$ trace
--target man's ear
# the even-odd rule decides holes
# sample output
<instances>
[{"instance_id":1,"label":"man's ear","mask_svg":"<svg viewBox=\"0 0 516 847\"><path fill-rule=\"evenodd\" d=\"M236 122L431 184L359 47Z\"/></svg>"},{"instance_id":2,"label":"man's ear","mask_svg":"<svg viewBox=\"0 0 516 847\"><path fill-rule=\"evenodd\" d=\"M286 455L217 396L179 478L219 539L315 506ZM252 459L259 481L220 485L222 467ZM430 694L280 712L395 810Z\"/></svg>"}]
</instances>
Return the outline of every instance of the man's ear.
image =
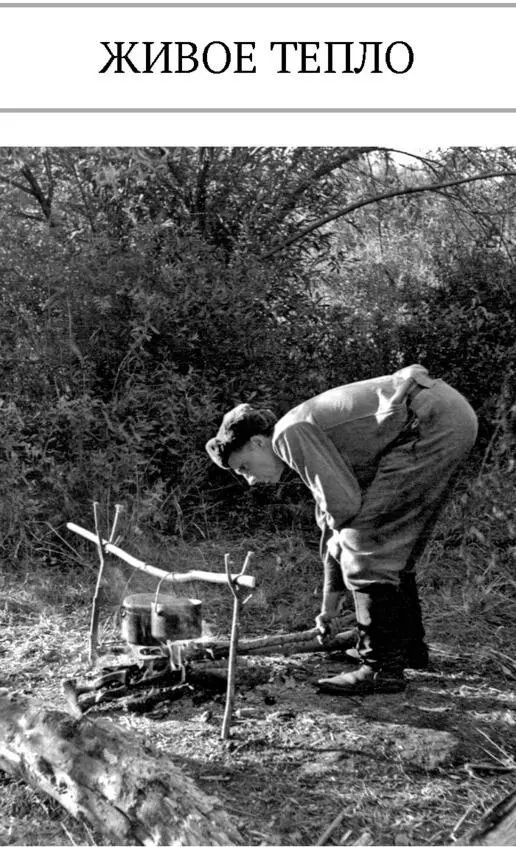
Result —
<instances>
[{"instance_id":1,"label":"man's ear","mask_svg":"<svg viewBox=\"0 0 516 847\"><path fill-rule=\"evenodd\" d=\"M263 448L265 445L265 441L266 441L265 437L261 434L256 434L252 436L251 437L250 442L253 447L258 447Z\"/></svg>"}]
</instances>

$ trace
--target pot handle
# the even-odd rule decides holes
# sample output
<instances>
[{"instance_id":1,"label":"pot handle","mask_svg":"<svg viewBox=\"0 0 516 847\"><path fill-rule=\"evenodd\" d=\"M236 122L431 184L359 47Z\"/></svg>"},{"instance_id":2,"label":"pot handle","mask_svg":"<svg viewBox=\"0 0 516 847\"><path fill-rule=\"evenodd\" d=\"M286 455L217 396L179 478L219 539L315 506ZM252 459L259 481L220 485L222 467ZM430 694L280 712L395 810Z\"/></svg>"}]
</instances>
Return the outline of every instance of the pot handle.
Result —
<instances>
[{"instance_id":1,"label":"pot handle","mask_svg":"<svg viewBox=\"0 0 516 847\"><path fill-rule=\"evenodd\" d=\"M158 602L160 589L163 582L168 576L168 581L173 583L174 582L173 577L171 580L169 574L160 579L156 588L156 591L154 601L154 610L158 615L157 608Z\"/></svg>"}]
</instances>

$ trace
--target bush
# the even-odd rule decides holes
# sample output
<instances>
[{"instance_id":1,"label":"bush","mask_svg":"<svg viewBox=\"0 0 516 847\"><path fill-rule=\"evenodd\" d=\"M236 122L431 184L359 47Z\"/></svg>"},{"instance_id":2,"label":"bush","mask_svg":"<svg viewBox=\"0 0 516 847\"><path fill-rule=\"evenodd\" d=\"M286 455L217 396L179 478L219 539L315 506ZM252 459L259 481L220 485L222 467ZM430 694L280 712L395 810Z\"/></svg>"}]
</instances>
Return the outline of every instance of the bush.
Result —
<instances>
[{"instance_id":1,"label":"bush","mask_svg":"<svg viewBox=\"0 0 516 847\"><path fill-rule=\"evenodd\" d=\"M16 194L10 215L1 218L6 234L0 249L6 266L0 296L5 331L0 341L3 376L0 428L2 439L2 548L5 558L29 555L49 559L54 530L61 531L66 520L85 520L94 498L108 508L118 501L126 505L128 527L133 533L202 538L225 528L312 528L312 504L303 485L291 474L277 490L249 490L209 462L203 449L227 409L245 400L271 406L280 415L296 404L335 385L378 375L418 360L463 391L481 415L483 446L493 437L500 391L514 397L514 339L515 273L505 254L476 238L476 246L461 244L459 226L450 243L442 234L456 223L451 213L445 223L434 213L430 240L416 262L405 218L369 210L352 236L319 230L292 249L265 259L268 238L273 244L338 200L341 190L355 191L367 184L359 170L338 178L332 166L346 154L314 150L216 151L61 151L41 172L58 180L59 213L37 225ZM24 154L35 171L39 153ZM380 234L376 247L368 236L376 225ZM410 227L421 227L413 207ZM331 253L338 237L340 255Z\"/></svg>"}]
</instances>

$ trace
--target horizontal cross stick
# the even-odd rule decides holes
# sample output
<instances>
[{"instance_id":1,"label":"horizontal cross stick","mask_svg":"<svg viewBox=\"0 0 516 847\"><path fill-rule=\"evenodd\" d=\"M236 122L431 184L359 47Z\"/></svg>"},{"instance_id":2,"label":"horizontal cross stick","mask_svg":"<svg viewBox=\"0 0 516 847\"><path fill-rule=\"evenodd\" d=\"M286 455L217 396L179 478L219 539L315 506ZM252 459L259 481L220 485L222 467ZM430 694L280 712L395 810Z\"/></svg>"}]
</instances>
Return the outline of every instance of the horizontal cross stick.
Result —
<instances>
[{"instance_id":1,"label":"horizontal cross stick","mask_svg":"<svg viewBox=\"0 0 516 847\"><path fill-rule=\"evenodd\" d=\"M212 572L197 570L192 570L184 573L176 572L169 572L148 564L132 556L113 544L102 539L102 547L106 552L116 556L135 568L164 581L179 583L195 581L227 585L227 577L225 573ZM99 546L99 541L95 533L91 532L76 524L70 522L65 525L70 530ZM252 576L234 574L231 578L239 585L247 588L254 589L256 584L256 578Z\"/></svg>"}]
</instances>

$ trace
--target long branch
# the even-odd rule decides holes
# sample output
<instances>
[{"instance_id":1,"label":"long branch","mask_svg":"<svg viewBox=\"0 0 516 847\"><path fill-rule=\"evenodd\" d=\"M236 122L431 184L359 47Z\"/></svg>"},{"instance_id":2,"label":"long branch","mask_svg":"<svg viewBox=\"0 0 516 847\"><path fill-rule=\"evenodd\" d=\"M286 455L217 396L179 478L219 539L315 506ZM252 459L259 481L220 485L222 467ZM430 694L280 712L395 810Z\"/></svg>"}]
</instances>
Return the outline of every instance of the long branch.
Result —
<instances>
[{"instance_id":1,"label":"long branch","mask_svg":"<svg viewBox=\"0 0 516 847\"><path fill-rule=\"evenodd\" d=\"M430 191L435 191L470 182L507 176L516 176L516 171L499 171L451 180L443 182L416 186L394 190L359 200L331 214L317 220L262 256L263 259L268 259L328 223L366 206L391 198Z\"/></svg>"},{"instance_id":2,"label":"long branch","mask_svg":"<svg viewBox=\"0 0 516 847\"><path fill-rule=\"evenodd\" d=\"M347 148L337 156L329 161L324 161L317 166L314 171L303 178L289 191L287 191L284 198L271 217L267 219L265 226L262 228L262 232L274 225L278 225L295 207L299 199L307 190L315 185L319 180L366 153L373 152L380 148L370 147L364 147L362 148Z\"/></svg>"}]
</instances>

